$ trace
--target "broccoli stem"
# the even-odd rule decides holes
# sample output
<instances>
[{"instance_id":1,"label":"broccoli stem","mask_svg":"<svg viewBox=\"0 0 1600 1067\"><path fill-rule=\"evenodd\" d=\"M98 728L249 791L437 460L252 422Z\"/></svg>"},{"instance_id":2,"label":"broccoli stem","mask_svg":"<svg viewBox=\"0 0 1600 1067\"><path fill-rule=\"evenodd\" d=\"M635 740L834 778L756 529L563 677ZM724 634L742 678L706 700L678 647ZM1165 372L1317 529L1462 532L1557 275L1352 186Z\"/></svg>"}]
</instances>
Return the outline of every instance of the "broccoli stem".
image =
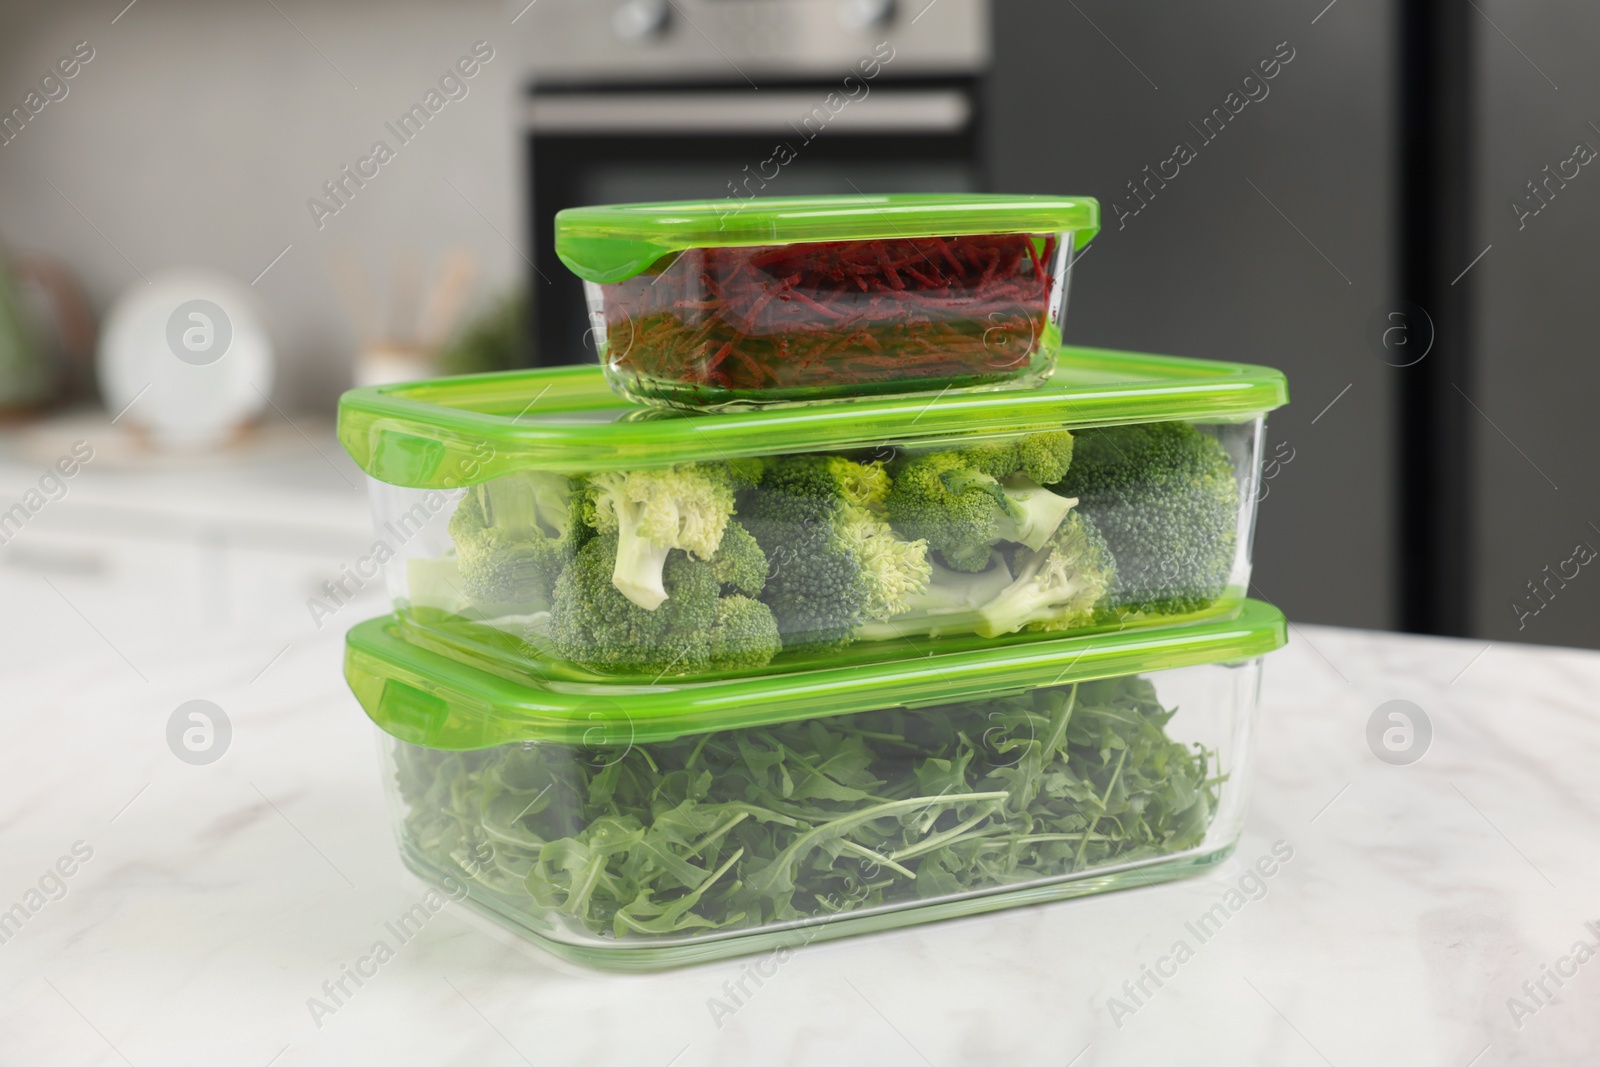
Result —
<instances>
[{"instance_id":1,"label":"broccoli stem","mask_svg":"<svg viewBox=\"0 0 1600 1067\"><path fill-rule=\"evenodd\" d=\"M907 597L907 610L884 621L867 622L856 629L856 636L863 640L884 640L912 636L973 632L980 619L978 610L1010 586L1011 574L1004 561L994 556L988 569L974 573L959 572L934 564L927 591Z\"/></svg>"},{"instance_id":2,"label":"broccoli stem","mask_svg":"<svg viewBox=\"0 0 1600 1067\"><path fill-rule=\"evenodd\" d=\"M667 599L663 576L670 547L641 535L639 529L642 505L634 502L618 501L618 545L612 578L613 586L628 600L645 610L654 611Z\"/></svg>"},{"instance_id":3,"label":"broccoli stem","mask_svg":"<svg viewBox=\"0 0 1600 1067\"><path fill-rule=\"evenodd\" d=\"M1006 506L1005 515L1000 524L1000 536L1004 540L1017 542L1036 552L1054 536L1072 507L1079 503L1076 498L1060 496L1023 475L1015 475L1001 483Z\"/></svg>"},{"instance_id":4,"label":"broccoli stem","mask_svg":"<svg viewBox=\"0 0 1600 1067\"><path fill-rule=\"evenodd\" d=\"M525 536L527 531L536 531L549 539L564 536L570 524L565 476L549 474L544 472L526 472L518 475L503 477L479 484L472 490L478 493L486 523L494 528Z\"/></svg>"}]
</instances>

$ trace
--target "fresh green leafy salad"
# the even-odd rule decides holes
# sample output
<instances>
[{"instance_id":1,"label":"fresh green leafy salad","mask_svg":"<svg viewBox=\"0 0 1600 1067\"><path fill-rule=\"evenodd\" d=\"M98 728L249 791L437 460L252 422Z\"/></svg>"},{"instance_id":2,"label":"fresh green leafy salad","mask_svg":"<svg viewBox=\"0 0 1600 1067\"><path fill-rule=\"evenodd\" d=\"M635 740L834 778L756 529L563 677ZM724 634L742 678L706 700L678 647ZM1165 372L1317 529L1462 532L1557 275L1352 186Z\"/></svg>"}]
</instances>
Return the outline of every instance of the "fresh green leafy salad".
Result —
<instances>
[{"instance_id":1,"label":"fresh green leafy salad","mask_svg":"<svg viewBox=\"0 0 1600 1067\"><path fill-rule=\"evenodd\" d=\"M439 871L471 879L501 903L544 922L570 922L601 936L673 936L767 925L1012 885L1190 849L1201 845L1217 806L1221 783L1214 752L1172 740L1165 728L1177 709L1164 708L1148 678L1128 676L918 710L891 709L612 748L529 742L473 752L446 752L395 742L406 844Z\"/></svg>"},{"instance_id":2,"label":"fresh green leafy salad","mask_svg":"<svg viewBox=\"0 0 1600 1067\"><path fill-rule=\"evenodd\" d=\"M528 645L589 670L644 678L758 670L781 654L829 653L857 641L967 634L993 638L1022 631L1058 631L1203 610L1226 591L1235 555L1240 490L1233 464L1219 439L1182 422L1022 434L960 446L897 452L888 460L850 453L806 454L578 475L526 471L468 488L449 524L457 554L442 560L412 561L412 604L444 601L452 613L515 631Z\"/></svg>"}]
</instances>

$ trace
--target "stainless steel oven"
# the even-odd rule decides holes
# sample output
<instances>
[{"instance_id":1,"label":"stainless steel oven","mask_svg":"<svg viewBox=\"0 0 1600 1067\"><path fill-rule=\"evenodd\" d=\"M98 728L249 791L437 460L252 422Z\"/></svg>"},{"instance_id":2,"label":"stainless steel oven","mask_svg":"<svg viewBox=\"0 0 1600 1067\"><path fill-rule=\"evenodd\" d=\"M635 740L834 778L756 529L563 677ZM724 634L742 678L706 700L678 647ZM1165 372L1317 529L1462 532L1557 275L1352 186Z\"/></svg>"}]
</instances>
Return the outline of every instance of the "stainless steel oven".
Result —
<instances>
[{"instance_id":1,"label":"stainless steel oven","mask_svg":"<svg viewBox=\"0 0 1600 1067\"><path fill-rule=\"evenodd\" d=\"M560 264L553 252L553 215L563 207L604 202L860 192L981 190L988 184L980 156L984 73L991 59L987 0L556 0L538 0L523 16L532 21L533 71L526 111L536 364L551 365L592 361L580 284Z\"/></svg>"}]
</instances>

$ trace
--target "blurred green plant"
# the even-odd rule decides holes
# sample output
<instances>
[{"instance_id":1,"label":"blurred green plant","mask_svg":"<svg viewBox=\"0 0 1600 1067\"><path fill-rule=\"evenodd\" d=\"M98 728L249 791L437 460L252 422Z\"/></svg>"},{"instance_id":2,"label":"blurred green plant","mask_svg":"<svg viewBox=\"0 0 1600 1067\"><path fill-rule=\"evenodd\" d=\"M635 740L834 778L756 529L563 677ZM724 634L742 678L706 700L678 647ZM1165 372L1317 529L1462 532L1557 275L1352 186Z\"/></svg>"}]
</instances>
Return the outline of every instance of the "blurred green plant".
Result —
<instances>
[{"instance_id":1,"label":"blurred green plant","mask_svg":"<svg viewBox=\"0 0 1600 1067\"><path fill-rule=\"evenodd\" d=\"M520 286L497 297L481 312L470 320L439 351L437 365L440 375L458 375L505 370L527 365L531 342L528 295L526 289Z\"/></svg>"},{"instance_id":2,"label":"blurred green plant","mask_svg":"<svg viewBox=\"0 0 1600 1067\"><path fill-rule=\"evenodd\" d=\"M8 264L0 259L0 410L32 407L47 401L52 390L52 381L42 355L29 327L21 300L14 287Z\"/></svg>"}]
</instances>

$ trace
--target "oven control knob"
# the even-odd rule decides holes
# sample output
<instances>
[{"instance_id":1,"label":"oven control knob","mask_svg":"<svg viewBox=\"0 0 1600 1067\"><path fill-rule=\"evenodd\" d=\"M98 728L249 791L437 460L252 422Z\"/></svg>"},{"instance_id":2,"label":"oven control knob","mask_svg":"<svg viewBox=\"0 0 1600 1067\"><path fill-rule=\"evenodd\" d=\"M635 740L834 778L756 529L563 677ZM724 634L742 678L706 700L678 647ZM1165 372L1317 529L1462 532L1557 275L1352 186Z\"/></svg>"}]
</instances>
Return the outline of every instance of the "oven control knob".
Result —
<instances>
[{"instance_id":1,"label":"oven control knob","mask_svg":"<svg viewBox=\"0 0 1600 1067\"><path fill-rule=\"evenodd\" d=\"M896 12L896 0L839 0L838 9L839 20L847 29L861 31L872 29L886 25L892 21Z\"/></svg>"},{"instance_id":2,"label":"oven control knob","mask_svg":"<svg viewBox=\"0 0 1600 1067\"><path fill-rule=\"evenodd\" d=\"M665 33L670 20L671 6L669 0L627 0L614 10L611 26L618 37L628 42L644 42L659 38Z\"/></svg>"}]
</instances>

